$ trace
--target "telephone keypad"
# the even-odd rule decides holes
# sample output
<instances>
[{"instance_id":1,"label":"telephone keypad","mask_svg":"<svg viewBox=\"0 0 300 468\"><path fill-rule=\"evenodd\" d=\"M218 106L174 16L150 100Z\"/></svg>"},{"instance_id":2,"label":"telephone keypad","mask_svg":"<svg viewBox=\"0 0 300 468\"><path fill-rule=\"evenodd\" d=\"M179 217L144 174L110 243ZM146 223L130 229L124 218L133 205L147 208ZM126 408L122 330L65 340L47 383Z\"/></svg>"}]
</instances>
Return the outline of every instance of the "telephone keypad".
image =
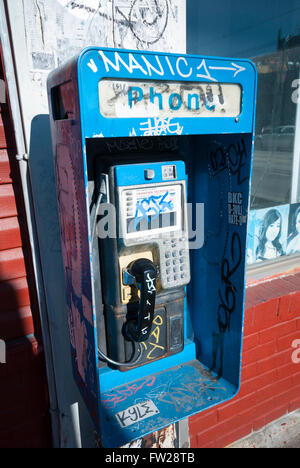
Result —
<instances>
[{"instance_id":1,"label":"telephone keypad","mask_svg":"<svg viewBox=\"0 0 300 468\"><path fill-rule=\"evenodd\" d=\"M187 284L189 281L189 266L188 243L185 237L177 239L164 240L160 245L162 264L161 266L162 286L167 288L176 287Z\"/></svg>"}]
</instances>

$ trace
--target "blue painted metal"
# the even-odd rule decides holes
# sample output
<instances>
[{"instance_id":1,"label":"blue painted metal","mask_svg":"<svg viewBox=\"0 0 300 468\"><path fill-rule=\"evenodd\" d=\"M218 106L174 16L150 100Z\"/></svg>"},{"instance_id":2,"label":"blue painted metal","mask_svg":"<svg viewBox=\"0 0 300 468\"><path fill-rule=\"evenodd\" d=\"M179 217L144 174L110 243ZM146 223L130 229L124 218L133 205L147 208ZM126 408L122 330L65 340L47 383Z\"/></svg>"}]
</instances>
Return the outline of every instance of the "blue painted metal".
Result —
<instances>
[{"instance_id":1,"label":"blue painted metal","mask_svg":"<svg viewBox=\"0 0 300 468\"><path fill-rule=\"evenodd\" d=\"M153 163L149 164L145 163L146 164L136 164L133 171L129 169L133 166L128 165L124 165L116 167L115 169L116 185L120 187L124 186L137 185L143 184L146 185L165 182L167 181L162 178L162 163ZM177 174L176 178L172 179L171 182L181 180L185 180L186 176L184 163L181 161L169 161L165 164L176 166ZM145 179L145 171L150 167L155 172L155 176L150 180Z\"/></svg>"},{"instance_id":2,"label":"blue painted metal","mask_svg":"<svg viewBox=\"0 0 300 468\"><path fill-rule=\"evenodd\" d=\"M254 64L248 60L192 56L182 56L170 54L150 53L138 53L134 51L129 51L89 48L82 52L78 60L78 71L82 118L82 124L83 136L92 138L100 133L105 137L122 137L131 136L134 130L136 136L152 135L185 135L212 134L252 132L253 128L253 117L256 88L252 85L256 80L256 72ZM141 81L164 80L174 82L236 83L242 87L242 109L237 123L235 118L187 118L173 119L169 122L158 122L153 118L133 118L127 119L105 118L101 115L99 107L99 94L98 87L100 80L108 78ZM145 64L147 62L151 64L150 71Z\"/></svg>"},{"instance_id":3,"label":"blue painted metal","mask_svg":"<svg viewBox=\"0 0 300 468\"><path fill-rule=\"evenodd\" d=\"M75 378L93 417L105 447L116 447L231 398L238 391L240 378L245 282L245 259L249 189L252 159L256 86L256 71L251 61L209 57L188 56L107 49L88 48L77 57L51 75L48 82L51 121L57 185L71 347ZM192 203L205 203L205 231L204 246L200 248L191 244L191 282L187 289L185 328L185 349L180 353L126 372L98 367L98 344L94 289L92 274L93 259L90 235L87 139L93 138L100 144L119 144L121 137L146 137L150 136L177 137L176 143L180 148L180 159L186 163L188 183L188 200ZM238 83L242 89L242 108L238 118L223 117L145 118L106 118L101 115L99 104L99 81L108 78L126 80L155 80L177 82ZM137 404L152 400L160 412L136 424L123 427L116 415ZM67 119L55 120L54 96L52 89L63 84L63 98L69 113ZM118 185L128 185L127 167L117 168ZM132 175L132 183L148 183L143 179L146 165ZM186 177L178 165L178 180Z\"/></svg>"},{"instance_id":4,"label":"blue painted metal","mask_svg":"<svg viewBox=\"0 0 300 468\"><path fill-rule=\"evenodd\" d=\"M103 442L106 447L119 447L123 445L129 440L134 440L143 435L147 434L197 413L207 408L208 402L210 406L214 406L221 401L225 401L234 396L236 392L236 388L224 379L220 379L211 373L196 360L183 366L176 366L166 371L151 375L101 394L101 412L103 420L106 421L106 429L103 435ZM152 416L125 428L121 427L116 415L126 422L126 409L135 405L151 400L159 411ZM136 415L132 410L133 421Z\"/></svg>"}]
</instances>

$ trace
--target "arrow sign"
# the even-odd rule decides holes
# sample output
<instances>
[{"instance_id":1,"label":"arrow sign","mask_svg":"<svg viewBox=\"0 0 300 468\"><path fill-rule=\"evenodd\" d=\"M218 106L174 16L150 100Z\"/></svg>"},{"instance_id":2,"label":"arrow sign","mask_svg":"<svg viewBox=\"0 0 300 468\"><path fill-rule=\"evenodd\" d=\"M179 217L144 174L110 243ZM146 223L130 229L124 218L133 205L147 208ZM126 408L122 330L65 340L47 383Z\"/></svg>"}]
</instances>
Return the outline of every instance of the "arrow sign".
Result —
<instances>
[{"instance_id":1,"label":"arrow sign","mask_svg":"<svg viewBox=\"0 0 300 468\"><path fill-rule=\"evenodd\" d=\"M246 70L245 68L238 65L234 63L231 63L232 67L214 67L210 66L208 67L212 70L225 70L234 71L234 77L236 77L238 73L239 73Z\"/></svg>"}]
</instances>

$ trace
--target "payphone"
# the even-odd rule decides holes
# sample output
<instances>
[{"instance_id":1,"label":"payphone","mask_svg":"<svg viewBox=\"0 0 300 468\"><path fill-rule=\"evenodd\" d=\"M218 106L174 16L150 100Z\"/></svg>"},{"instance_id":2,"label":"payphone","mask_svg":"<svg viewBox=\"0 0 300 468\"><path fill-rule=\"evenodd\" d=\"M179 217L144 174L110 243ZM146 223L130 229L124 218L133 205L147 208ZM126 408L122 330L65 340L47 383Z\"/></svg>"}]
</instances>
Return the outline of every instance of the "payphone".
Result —
<instances>
[{"instance_id":1,"label":"payphone","mask_svg":"<svg viewBox=\"0 0 300 468\"><path fill-rule=\"evenodd\" d=\"M182 55L141 52L90 47L50 75L48 85L51 124L67 303L67 311L74 376L93 418L103 446L117 447L231 398L238 392L240 380L245 282L245 261L249 190L251 176L256 88L256 69L250 61Z\"/></svg>"},{"instance_id":2,"label":"payphone","mask_svg":"<svg viewBox=\"0 0 300 468\"><path fill-rule=\"evenodd\" d=\"M98 206L103 191L109 195L109 200L116 209L115 216L116 236L111 240L104 232L99 232L99 241L102 270L102 285L107 333L111 337L107 341L110 358L100 354L104 360L110 363L116 362L121 367L144 364L150 361L182 351L184 344L183 330L184 324L184 288L190 281L189 253L187 224L185 166L183 161L168 161L152 163L126 164L109 167L106 174L101 172L95 175L106 184L96 197ZM131 362L132 344L141 343L137 348L138 354ZM102 166L99 160L97 170Z\"/></svg>"}]
</instances>

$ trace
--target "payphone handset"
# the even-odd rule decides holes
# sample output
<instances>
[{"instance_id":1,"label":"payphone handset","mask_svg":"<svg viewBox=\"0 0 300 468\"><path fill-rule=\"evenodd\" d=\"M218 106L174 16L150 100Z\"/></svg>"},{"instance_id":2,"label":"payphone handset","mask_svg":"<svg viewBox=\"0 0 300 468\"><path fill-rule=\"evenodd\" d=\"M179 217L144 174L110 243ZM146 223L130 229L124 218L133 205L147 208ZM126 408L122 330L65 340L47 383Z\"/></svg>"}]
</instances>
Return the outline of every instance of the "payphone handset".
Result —
<instances>
[{"instance_id":1,"label":"payphone handset","mask_svg":"<svg viewBox=\"0 0 300 468\"><path fill-rule=\"evenodd\" d=\"M116 216L117 236L116 240L108 239L101 241L101 250L102 278L107 334L107 344L110 356L119 362L130 364L132 349L128 348L128 342L142 343L138 350L143 353L138 362L142 364L179 352L183 349L184 335L184 287L190 282L190 273L186 200L186 182L185 165L183 161L138 163L136 164L123 164L110 167L105 175L109 188L109 197L115 206ZM114 273L115 288L113 294L105 292L111 289Z\"/></svg>"}]
</instances>

